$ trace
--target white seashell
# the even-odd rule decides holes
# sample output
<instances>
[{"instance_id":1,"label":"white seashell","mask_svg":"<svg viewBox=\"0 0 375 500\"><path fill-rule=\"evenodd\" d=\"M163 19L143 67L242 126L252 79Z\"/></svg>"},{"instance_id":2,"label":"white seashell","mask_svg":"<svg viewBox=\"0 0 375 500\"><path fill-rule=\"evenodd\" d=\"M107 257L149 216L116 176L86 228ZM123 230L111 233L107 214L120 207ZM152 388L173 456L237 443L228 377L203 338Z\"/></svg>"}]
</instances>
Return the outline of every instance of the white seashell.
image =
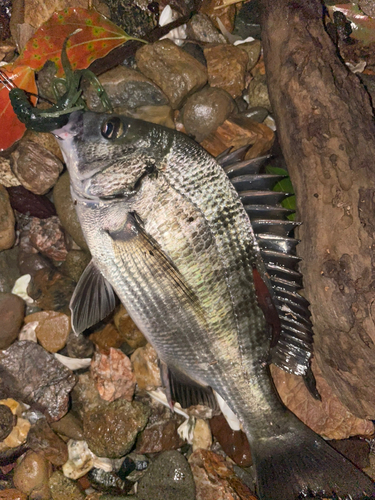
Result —
<instances>
[{"instance_id":1,"label":"white seashell","mask_svg":"<svg viewBox=\"0 0 375 500\"><path fill-rule=\"evenodd\" d=\"M180 437L188 443L193 445L194 433L195 425L197 420L193 417L189 417L189 419L184 422L178 427L177 431Z\"/></svg>"},{"instance_id":2,"label":"white seashell","mask_svg":"<svg viewBox=\"0 0 375 500\"><path fill-rule=\"evenodd\" d=\"M39 323L38 321L32 321L32 322L25 324L21 330L18 336L19 341L24 340L35 342L37 342L36 329Z\"/></svg>"},{"instance_id":3,"label":"white seashell","mask_svg":"<svg viewBox=\"0 0 375 500\"><path fill-rule=\"evenodd\" d=\"M89 367L91 363L91 358L73 358L61 355L61 354L56 353L54 354L57 360L67 367L72 370L76 370Z\"/></svg>"},{"instance_id":4,"label":"white seashell","mask_svg":"<svg viewBox=\"0 0 375 500\"><path fill-rule=\"evenodd\" d=\"M16 280L12 290L12 293L22 298L28 305L32 305L34 304L34 300L30 297L27 294L27 288L29 284L31 279L31 274L27 274L22 276Z\"/></svg>"}]
</instances>

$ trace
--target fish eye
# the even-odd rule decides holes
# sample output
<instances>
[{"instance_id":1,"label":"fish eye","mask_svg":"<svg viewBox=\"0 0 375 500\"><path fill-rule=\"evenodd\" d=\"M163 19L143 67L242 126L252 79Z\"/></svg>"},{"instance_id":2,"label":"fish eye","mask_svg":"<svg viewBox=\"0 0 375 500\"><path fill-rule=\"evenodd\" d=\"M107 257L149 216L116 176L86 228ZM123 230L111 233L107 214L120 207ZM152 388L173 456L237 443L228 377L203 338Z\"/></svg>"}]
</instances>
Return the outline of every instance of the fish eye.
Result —
<instances>
[{"instance_id":1,"label":"fish eye","mask_svg":"<svg viewBox=\"0 0 375 500\"><path fill-rule=\"evenodd\" d=\"M113 117L107 120L102 124L101 131L102 136L106 139L111 140L118 138L124 133L124 126L122 120L118 117Z\"/></svg>"}]
</instances>

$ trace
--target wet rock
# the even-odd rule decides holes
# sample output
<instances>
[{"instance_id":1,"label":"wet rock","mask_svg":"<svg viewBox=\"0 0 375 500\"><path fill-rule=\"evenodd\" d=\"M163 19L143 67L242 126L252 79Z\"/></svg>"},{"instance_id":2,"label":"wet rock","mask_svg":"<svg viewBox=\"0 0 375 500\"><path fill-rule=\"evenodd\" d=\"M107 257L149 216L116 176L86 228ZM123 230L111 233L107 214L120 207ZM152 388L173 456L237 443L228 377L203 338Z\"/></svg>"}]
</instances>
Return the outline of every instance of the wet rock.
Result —
<instances>
[{"instance_id":1,"label":"wet rock","mask_svg":"<svg viewBox=\"0 0 375 500\"><path fill-rule=\"evenodd\" d=\"M18 268L17 262L18 260L19 248L17 245L16 247L0 252L0 293L10 293L13 287L15 282L21 275Z\"/></svg>"},{"instance_id":2,"label":"wet rock","mask_svg":"<svg viewBox=\"0 0 375 500\"><path fill-rule=\"evenodd\" d=\"M114 322L122 340L128 343L132 349L136 349L142 347L146 345L147 341L142 333L138 328L130 317L123 305L120 305L116 312L114 316Z\"/></svg>"},{"instance_id":3,"label":"wet rock","mask_svg":"<svg viewBox=\"0 0 375 500\"><path fill-rule=\"evenodd\" d=\"M124 400L117 400L109 404L104 408L100 408L93 411L86 412L84 416L84 430L85 438L91 450L98 456L102 456L112 458L118 458L123 456L130 451L135 442L137 434L144 428L147 422L149 414L149 409L141 403L135 401L131 403Z\"/></svg>"},{"instance_id":4,"label":"wet rock","mask_svg":"<svg viewBox=\"0 0 375 500\"><path fill-rule=\"evenodd\" d=\"M67 412L69 400L69 394L76 382L76 376L55 359L55 357L33 342L23 341L17 341L6 350L0 352L0 374L2 386L7 393L28 404L34 405L43 412L50 421L59 420Z\"/></svg>"},{"instance_id":5,"label":"wet rock","mask_svg":"<svg viewBox=\"0 0 375 500\"><path fill-rule=\"evenodd\" d=\"M163 91L169 99L172 107L176 109L182 104L184 99L204 86L207 80L207 75L206 68L191 56L178 47L171 40L163 40L155 43L143 46L136 52L136 61L140 71L158 85Z\"/></svg>"},{"instance_id":6,"label":"wet rock","mask_svg":"<svg viewBox=\"0 0 375 500\"><path fill-rule=\"evenodd\" d=\"M224 90L216 88L205 87L187 99L182 111L182 121L188 134L194 137L197 142L201 142L205 138L226 120L230 114L234 109L234 102L231 96Z\"/></svg>"},{"instance_id":7,"label":"wet rock","mask_svg":"<svg viewBox=\"0 0 375 500\"><path fill-rule=\"evenodd\" d=\"M38 327L38 322L34 321L36 322L31 322L23 326L18 336L18 340L22 341L23 340L28 341L37 342L36 332L35 332L37 325Z\"/></svg>"},{"instance_id":8,"label":"wet rock","mask_svg":"<svg viewBox=\"0 0 375 500\"><path fill-rule=\"evenodd\" d=\"M248 60L247 69L248 72L252 70L257 63L259 59L261 51L261 44L259 40L255 40L251 42L242 43L240 44L240 48L246 52L248 56Z\"/></svg>"},{"instance_id":9,"label":"wet rock","mask_svg":"<svg viewBox=\"0 0 375 500\"><path fill-rule=\"evenodd\" d=\"M191 500L195 500L195 485L189 465L183 455L176 451L165 451L151 465L138 484L137 496L139 500L174 500L178 499Z\"/></svg>"},{"instance_id":10,"label":"wet rock","mask_svg":"<svg viewBox=\"0 0 375 500\"><path fill-rule=\"evenodd\" d=\"M34 499L47 500L50 498L49 494L48 481L52 471L52 465L43 456L38 454L33 451L28 451L21 462L16 467L14 471L14 484L17 489Z\"/></svg>"},{"instance_id":11,"label":"wet rock","mask_svg":"<svg viewBox=\"0 0 375 500\"><path fill-rule=\"evenodd\" d=\"M70 300L76 285L74 281L54 269L43 268L35 273L32 277L27 289L28 295L35 301L35 305L44 310L52 310L62 312L69 314L69 306Z\"/></svg>"},{"instance_id":12,"label":"wet rock","mask_svg":"<svg viewBox=\"0 0 375 500\"><path fill-rule=\"evenodd\" d=\"M210 425L213 436L215 437L220 444L224 452L238 465L242 467L249 467L252 463L251 453L248 441L244 432L242 431L233 431L222 414L214 417L210 420Z\"/></svg>"},{"instance_id":13,"label":"wet rock","mask_svg":"<svg viewBox=\"0 0 375 500\"><path fill-rule=\"evenodd\" d=\"M177 449L181 447L184 443L184 439L181 439L177 431L178 428L183 421L183 417L171 412L170 409L153 400L152 400L150 404L151 413L146 428L138 435L136 446L136 451L141 454L148 453L154 453L162 451Z\"/></svg>"},{"instance_id":14,"label":"wet rock","mask_svg":"<svg viewBox=\"0 0 375 500\"><path fill-rule=\"evenodd\" d=\"M112 323L108 323L102 330L97 331L90 335L90 339L99 349L104 350L108 350L112 347L115 348L119 348L124 342L123 338L116 327Z\"/></svg>"},{"instance_id":15,"label":"wet rock","mask_svg":"<svg viewBox=\"0 0 375 500\"><path fill-rule=\"evenodd\" d=\"M48 150L48 151L54 155L63 162L64 162L60 147L58 143L56 138L50 133L35 132L31 130L27 130L25 134L23 139L36 143ZM38 74L38 81L39 79L39 72Z\"/></svg>"},{"instance_id":16,"label":"wet rock","mask_svg":"<svg viewBox=\"0 0 375 500\"><path fill-rule=\"evenodd\" d=\"M86 413L98 411L101 409L105 409L108 403L102 400L94 382L89 373L85 373L78 376L78 381L71 394L72 402L72 409L78 414L81 419L84 419Z\"/></svg>"},{"instance_id":17,"label":"wet rock","mask_svg":"<svg viewBox=\"0 0 375 500\"><path fill-rule=\"evenodd\" d=\"M10 248L14 245L15 239L15 219L13 211L10 203L9 198L7 191L4 186L0 185L0 251L5 250Z\"/></svg>"},{"instance_id":18,"label":"wet rock","mask_svg":"<svg viewBox=\"0 0 375 500\"><path fill-rule=\"evenodd\" d=\"M80 441L78 440L83 440L83 429L81 421L71 412L69 412L58 421L51 423L51 428L57 433L70 439Z\"/></svg>"},{"instance_id":19,"label":"wet rock","mask_svg":"<svg viewBox=\"0 0 375 500\"><path fill-rule=\"evenodd\" d=\"M5 187L7 188L13 186L19 186L20 182L14 174L11 169L10 162L10 160L6 158L0 157L0 184Z\"/></svg>"},{"instance_id":20,"label":"wet rock","mask_svg":"<svg viewBox=\"0 0 375 500\"><path fill-rule=\"evenodd\" d=\"M36 272L42 269L47 269L52 270L53 266L52 262L47 258L38 253L33 254L25 252L21 245L20 250L18 258L18 266L20 271L23 275L27 275L34 276Z\"/></svg>"},{"instance_id":21,"label":"wet rock","mask_svg":"<svg viewBox=\"0 0 375 500\"><path fill-rule=\"evenodd\" d=\"M222 456L211 451L199 449L192 454L189 459L189 463L193 474L196 487L196 500L215 500L218 498L225 500L256 500L255 496L246 485L242 483L236 475L231 467Z\"/></svg>"},{"instance_id":22,"label":"wet rock","mask_svg":"<svg viewBox=\"0 0 375 500\"><path fill-rule=\"evenodd\" d=\"M65 172L59 179L54 188L53 195L56 210L62 225L67 232L73 239L78 246L84 250L88 251L88 247L85 241L75 209L70 190L70 180L68 172Z\"/></svg>"},{"instance_id":23,"label":"wet rock","mask_svg":"<svg viewBox=\"0 0 375 500\"><path fill-rule=\"evenodd\" d=\"M203 141L202 140L201 145L214 156L216 156L228 148L232 147L236 149L246 145L253 145L246 155L247 159L261 156L270 150L274 141L274 132L267 126L253 121L244 117L233 116L227 120Z\"/></svg>"},{"instance_id":24,"label":"wet rock","mask_svg":"<svg viewBox=\"0 0 375 500\"><path fill-rule=\"evenodd\" d=\"M236 116L241 116L249 119L258 123L262 123L267 118L268 114L269 114L267 109L265 108L260 107L256 106L258 107L252 107L250 108L245 110L238 115Z\"/></svg>"},{"instance_id":25,"label":"wet rock","mask_svg":"<svg viewBox=\"0 0 375 500\"><path fill-rule=\"evenodd\" d=\"M137 383L139 389L149 391L154 390L162 385L161 380L157 354L154 348L149 343L146 346L139 348L132 354L131 359Z\"/></svg>"},{"instance_id":26,"label":"wet rock","mask_svg":"<svg viewBox=\"0 0 375 500\"><path fill-rule=\"evenodd\" d=\"M114 401L119 398L123 398L128 401L132 400L136 384L136 380L133 371L131 362L129 358L119 350L111 347L108 354L101 352L95 353L91 363L91 375L96 384L99 393L102 399L109 402Z\"/></svg>"},{"instance_id":27,"label":"wet rock","mask_svg":"<svg viewBox=\"0 0 375 500\"><path fill-rule=\"evenodd\" d=\"M0 500L27 500L27 495L18 490L14 489L6 489L1 491L0 492Z\"/></svg>"},{"instance_id":28,"label":"wet rock","mask_svg":"<svg viewBox=\"0 0 375 500\"><path fill-rule=\"evenodd\" d=\"M11 410L8 406L1 404L0 405L0 441L2 441L9 436L9 435L12 431L15 424L15 418Z\"/></svg>"},{"instance_id":29,"label":"wet rock","mask_svg":"<svg viewBox=\"0 0 375 500\"><path fill-rule=\"evenodd\" d=\"M10 293L0 293L0 316L1 320L0 341L0 349L7 349L16 339L20 331L24 316L25 308L25 302L19 297Z\"/></svg>"},{"instance_id":30,"label":"wet rock","mask_svg":"<svg viewBox=\"0 0 375 500\"><path fill-rule=\"evenodd\" d=\"M65 477L63 473L59 471L55 471L51 476L49 480L49 486L51 494L52 500L84 500L85 496L78 486L77 482Z\"/></svg>"},{"instance_id":31,"label":"wet rock","mask_svg":"<svg viewBox=\"0 0 375 500\"><path fill-rule=\"evenodd\" d=\"M226 39L218 30L214 25L208 15L201 13L197 13L199 14L194 15L187 25L187 38L198 41L208 43L226 43Z\"/></svg>"},{"instance_id":32,"label":"wet rock","mask_svg":"<svg viewBox=\"0 0 375 500\"><path fill-rule=\"evenodd\" d=\"M39 144L28 140L24 140L19 143L17 149L11 154L11 164L12 170L23 186L35 194L42 195L46 193L54 186L57 181L59 176L63 169L63 164L56 156Z\"/></svg>"},{"instance_id":33,"label":"wet rock","mask_svg":"<svg viewBox=\"0 0 375 500\"><path fill-rule=\"evenodd\" d=\"M223 3L219 0L203 0L200 8L200 12L208 15L216 27L219 28L219 25L217 19L219 18L226 30L227 30L231 33L233 30L235 18L236 10L235 5L233 4L223 8Z\"/></svg>"},{"instance_id":34,"label":"wet rock","mask_svg":"<svg viewBox=\"0 0 375 500\"><path fill-rule=\"evenodd\" d=\"M163 93L160 88L138 71L122 66L118 66L100 75L99 79L109 98L114 108L127 108L134 109L143 106L160 106L168 104L168 99ZM103 112L105 111L97 92L91 85L84 93L88 107L93 111L98 112Z\"/></svg>"},{"instance_id":35,"label":"wet rock","mask_svg":"<svg viewBox=\"0 0 375 500\"><path fill-rule=\"evenodd\" d=\"M48 424L45 418L39 418L31 427L27 439L27 443L32 450L42 455L55 466L62 466L68 459L68 451L66 443L60 438L55 433Z\"/></svg>"},{"instance_id":36,"label":"wet rock","mask_svg":"<svg viewBox=\"0 0 375 500\"><path fill-rule=\"evenodd\" d=\"M173 109L169 106L166 105L162 106L143 106L138 108L134 110L127 110L125 114L130 117L146 121L168 127L173 129L175 128L173 118ZM120 112L121 108L118 109Z\"/></svg>"},{"instance_id":37,"label":"wet rock","mask_svg":"<svg viewBox=\"0 0 375 500\"><path fill-rule=\"evenodd\" d=\"M210 427L208 423L205 420L197 418L195 424L192 445L193 443L193 452L199 449L210 449L212 442L212 437Z\"/></svg>"},{"instance_id":38,"label":"wet rock","mask_svg":"<svg viewBox=\"0 0 375 500\"><path fill-rule=\"evenodd\" d=\"M203 48L201 47L199 43L192 42L188 41L183 44L182 49L196 59L204 66L206 66L206 60L204 56Z\"/></svg>"},{"instance_id":39,"label":"wet rock","mask_svg":"<svg viewBox=\"0 0 375 500\"><path fill-rule=\"evenodd\" d=\"M125 32L134 37L138 38L142 38L153 29L156 25L153 14L150 9L147 8L147 3L144 4L127 0L105 0L110 10L110 16L112 21L123 28Z\"/></svg>"},{"instance_id":40,"label":"wet rock","mask_svg":"<svg viewBox=\"0 0 375 500\"><path fill-rule=\"evenodd\" d=\"M22 214L29 215L41 219L45 219L56 215L55 205L45 196L36 195L21 185L18 186L10 187L7 189L9 196L11 205L14 210L16 210Z\"/></svg>"},{"instance_id":41,"label":"wet rock","mask_svg":"<svg viewBox=\"0 0 375 500\"><path fill-rule=\"evenodd\" d=\"M88 478L92 486L100 491L118 496L119 495L126 495L130 490L133 486L135 484L126 479L124 480L119 477L116 473L111 472L107 472L102 469L94 468L88 474Z\"/></svg>"},{"instance_id":42,"label":"wet rock","mask_svg":"<svg viewBox=\"0 0 375 500\"><path fill-rule=\"evenodd\" d=\"M256 106L266 108L270 112L272 111L268 91L265 75L257 74L251 81L248 87L248 98L249 106L256 107Z\"/></svg>"},{"instance_id":43,"label":"wet rock","mask_svg":"<svg viewBox=\"0 0 375 500\"><path fill-rule=\"evenodd\" d=\"M210 86L220 88L228 92L234 98L240 96L245 87L245 75L249 59L247 53L239 47L228 44L207 47L203 50L207 61L208 81Z\"/></svg>"},{"instance_id":44,"label":"wet rock","mask_svg":"<svg viewBox=\"0 0 375 500\"><path fill-rule=\"evenodd\" d=\"M67 254L65 260L61 266L59 267L59 271L66 275L70 278L76 282L78 282L80 277L85 269L89 263L91 259L90 254L86 252L78 250L70 250Z\"/></svg>"},{"instance_id":45,"label":"wet rock","mask_svg":"<svg viewBox=\"0 0 375 500\"><path fill-rule=\"evenodd\" d=\"M328 439L344 439L355 435L368 436L374 432L374 425L371 421L359 418L350 413L347 409L334 394L332 390L323 377L315 361L313 359L312 367L317 383L317 388L322 398L321 402L313 399L300 377L287 373L276 367L272 366L271 371L278 392L285 405L292 411L307 425L317 433Z\"/></svg>"},{"instance_id":46,"label":"wet rock","mask_svg":"<svg viewBox=\"0 0 375 500\"><path fill-rule=\"evenodd\" d=\"M83 334L78 334L71 330L68 337L67 344L67 351L68 355L72 358L88 358L92 356L94 351L94 345L92 341Z\"/></svg>"},{"instance_id":47,"label":"wet rock","mask_svg":"<svg viewBox=\"0 0 375 500\"><path fill-rule=\"evenodd\" d=\"M56 261L64 261L68 253L68 243L61 225L57 216L42 220L37 218L33 218L29 226L29 235L30 243L34 248L47 257Z\"/></svg>"},{"instance_id":48,"label":"wet rock","mask_svg":"<svg viewBox=\"0 0 375 500\"><path fill-rule=\"evenodd\" d=\"M48 351L52 353L58 352L60 350L65 346L71 328L69 316L65 315L65 314L53 311L42 311L26 316L25 323L36 322L38 323L35 329L36 336L41 345Z\"/></svg>"}]
</instances>

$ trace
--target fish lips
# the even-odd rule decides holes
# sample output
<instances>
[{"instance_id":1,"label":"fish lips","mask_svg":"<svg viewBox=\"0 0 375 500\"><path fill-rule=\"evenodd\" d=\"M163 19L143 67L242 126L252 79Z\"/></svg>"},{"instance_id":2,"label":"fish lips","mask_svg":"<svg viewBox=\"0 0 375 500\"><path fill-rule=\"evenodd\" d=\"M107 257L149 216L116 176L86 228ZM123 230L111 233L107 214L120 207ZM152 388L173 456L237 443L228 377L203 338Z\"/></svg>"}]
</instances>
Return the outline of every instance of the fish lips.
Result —
<instances>
[{"instance_id":1,"label":"fish lips","mask_svg":"<svg viewBox=\"0 0 375 500\"><path fill-rule=\"evenodd\" d=\"M67 124L62 127L58 129L53 130L52 133L59 141L63 141L75 137L79 138L83 132L83 117L84 113L81 111L75 111L69 115L69 119Z\"/></svg>"}]
</instances>

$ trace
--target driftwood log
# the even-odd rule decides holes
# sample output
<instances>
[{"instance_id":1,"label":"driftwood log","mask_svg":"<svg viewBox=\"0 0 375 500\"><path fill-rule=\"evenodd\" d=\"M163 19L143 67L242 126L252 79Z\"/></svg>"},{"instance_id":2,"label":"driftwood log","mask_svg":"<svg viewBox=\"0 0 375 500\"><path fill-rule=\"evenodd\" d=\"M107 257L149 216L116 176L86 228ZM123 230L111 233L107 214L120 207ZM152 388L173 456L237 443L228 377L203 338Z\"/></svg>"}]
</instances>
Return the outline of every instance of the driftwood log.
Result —
<instances>
[{"instance_id":1,"label":"driftwood log","mask_svg":"<svg viewBox=\"0 0 375 500\"><path fill-rule=\"evenodd\" d=\"M301 240L297 250L303 260L300 267L304 277L305 295L310 302L315 334L315 356L325 378L345 405L357 416L375 419L375 157L375 126L369 97L357 76L351 73L340 59L337 50L324 28L322 4L319 0L263 0L262 36L269 91L281 145L296 193L298 219L304 222L297 235Z\"/></svg>"}]
</instances>

